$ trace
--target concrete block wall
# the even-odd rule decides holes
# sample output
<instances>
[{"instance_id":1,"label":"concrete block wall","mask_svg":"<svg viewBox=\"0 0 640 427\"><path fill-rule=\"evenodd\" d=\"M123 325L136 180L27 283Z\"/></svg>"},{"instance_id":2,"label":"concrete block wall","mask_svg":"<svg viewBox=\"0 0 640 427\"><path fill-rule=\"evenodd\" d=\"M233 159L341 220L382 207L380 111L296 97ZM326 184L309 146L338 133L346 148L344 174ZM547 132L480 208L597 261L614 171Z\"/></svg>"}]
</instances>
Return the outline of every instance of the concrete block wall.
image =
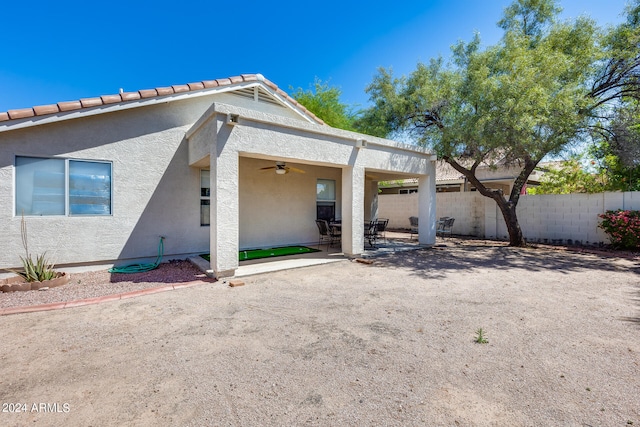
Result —
<instances>
[{"instance_id":1,"label":"concrete block wall","mask_svg":"<svg viewBox=\"0 0 640 427\"><path fill-rule=\"evenodd\" d=\"M598 215L608 210L625 209L640 210L640 192L610 192L606 193L585 194L521 196L517 210L519 222L526 240L533 242L567 244L588 244L609 243L608 236L598 226L600 219ZM493 239L508 239L508 234L502 214L493 200L485 197L476 192L464 193L437 193L436 200L437 217L448 216L456 218L453 234L468 235ZM408 217L417 214L417 193L407 195L379 195L379 217L389 217L391 228L408 228Z\"/></svg>"},{"instance_id":2,"label":"concrete block wall","mask_svg":"<svg viewBox=\"0 0 640 427\"><path fill-rule=\"evenodd\" d=\"M475 192L457 193L436 193L436 218L447 216L456 218L454 226L454 233L463 235L484 236L484 223L485 207L480 194ZM417 216L418 210L418 194L378 194L378 218L389 218L389 223L388 227L394 229L406 229L410 228L409 216Z\"/></svg>"},{"instance_id":3,"label":"concrete block wall","mask_svg":"<svg viewBox=\"0 0 640 427\"><path fill-rule=\"evenodd\" d=\"M418 193L411 194L378 194L378 218L389 218L388 228L395 229L409 229L410 225L409 216L418 216Z\"/></svg>"},{"instance_id":4,"label":"concrete block wall","mask_svg":"<svg viewBox=\"0 0 640 427\"><path fill-rule=\"evenodd\" d=\"M452 192L448 193L437 193L436 198L436 206L437 218L446 216L455 218L453 229L453 233L457 234L473 236L484 236L485 230L485 215L486 209L484 201L485 197L476 192Z\"/></svg>"},{"instance_id":5,"label":"concrete block wall","mask_svg":"<svg viewBox=\"0 0 640 427\"><path fill-rule=\"evenodd\" d=\"M607 236L598 226L600 220L598 215L605 211L605 201L609 202L611 209L617 209L618 205L615 200L618 193L601 193L599 194L583 194L523 196L518 205L518 215L521 227L527 240L536 242L561 243L576 243L589 244L603 242L609 242ZM500 232L506 235L506 228L503 223Z\"/></svg>"}]
</instances>

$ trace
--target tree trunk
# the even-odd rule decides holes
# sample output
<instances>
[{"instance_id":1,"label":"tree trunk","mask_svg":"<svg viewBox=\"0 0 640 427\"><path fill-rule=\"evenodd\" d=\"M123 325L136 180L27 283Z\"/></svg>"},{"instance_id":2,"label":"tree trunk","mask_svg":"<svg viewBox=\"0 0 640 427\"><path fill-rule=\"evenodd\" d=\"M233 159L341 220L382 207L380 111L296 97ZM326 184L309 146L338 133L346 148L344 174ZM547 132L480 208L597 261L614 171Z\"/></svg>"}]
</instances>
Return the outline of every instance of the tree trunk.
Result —
<instances>
[{"instance_id":1,"label":"tree trunk","mask_svg":"<svg viewBox=\"0 0 640 427\"><path fill-rule=\"evenodd\" d=\"M498 197L492 197L496 202L502 213L509 235L509 245L515 247L522 247L526 245L525 240L517 218L516 205L509 201L505 200L502 195L498 195Z\"/></svg>"},{"instance_id":2,"label":"tree trunk","mask_svg":"<svg viewBox=\"0 0 640 427\"><path fill-rule=\"evenodd\" d=\"M519 247L525 246L525 240L517 218L516 207L520 197L520 193L529 176L540 160L534 161L527 157L524 161L525 163L524 167L514 182L509 200L505 199L502 191L489 189L482 184L475 175L476 168L481 161L476 161L470 169L466 169L449 156L443 159L450 164L455 169L464 175L476 188L482 195L494 199L501 211L508 231L509 236L510 246Z\"/></svg>"}]
</instances>

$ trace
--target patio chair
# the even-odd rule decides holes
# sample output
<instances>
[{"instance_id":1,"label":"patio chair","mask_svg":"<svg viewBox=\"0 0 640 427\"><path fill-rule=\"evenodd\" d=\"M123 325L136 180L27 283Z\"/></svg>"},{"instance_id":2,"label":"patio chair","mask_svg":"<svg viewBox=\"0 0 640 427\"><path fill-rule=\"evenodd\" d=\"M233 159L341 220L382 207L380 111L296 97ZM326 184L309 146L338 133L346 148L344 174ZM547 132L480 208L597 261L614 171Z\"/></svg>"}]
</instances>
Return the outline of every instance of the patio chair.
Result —
<instances>
[{"instance_id":1,"label":"patio chair","mask_svg":"<svg viewBox=\"0 0 640 427\"><path fill-rule=\"evenodd\" d=\"M379 218L377 221L376 231L378 236L382 236L384 242L386 245L386 230L389 220L390 219L385 219Z\"/></svg>"},{"instance_id":2,"label":"patio chair","mask_svg":"<svg viewBox=\"0 0 640 427\"><path fill-rule=\"evenodd\" d=\"M418 235L418 217L413 216L409 218L411 229L411 233L410 237L412 238L414 234Z\"/></svg>"},{"instance_id":3,"label":"patio chair","mask_svg":"<svg viewBox=\"0 0 640 427\"><path fill-rule=\"evenodd\" d=\"M328 242L327 251L335 242L339 242L341 238L341 231L334 227L330 227L328 221L320 219L315 221L319 231L319 237L318 250L321 244L324 241Z\"/></svg>"},{"instance_id":4,"label":"patio chair","mask_svg":"<svg viewBox=\"0 0 640 427\"><path fill-rule=\"evenodd\" d=\"M444 216L439 218L436 223L436 235L437 237L440 233L440 232L444 227L445 219L446 221L449 217L448 216Z\"/></svg>"},{"instance_id":5,"label":"patio chair","mask_svg":"<svg viewBox=\"0 0 640 427\"><path fill-rule=\"evenodd\" d=\"M438 226L436 231L436 235L439 235L443 237L446 235L452 236L452 228L455 221L455 218L448 217L444 217L438 222Z\"/></svg>"},{"instance_id":6,"label":"patio chair","mask_svg":"<svg viewBox=\"0 0 640 427\"><path fill-rule=\"evenodd\" d=\"M375 248L376 246L376 241L378 234L378 221L372 220L365 224L364 236L370 247Z\"/></svg>"}]
</instances>

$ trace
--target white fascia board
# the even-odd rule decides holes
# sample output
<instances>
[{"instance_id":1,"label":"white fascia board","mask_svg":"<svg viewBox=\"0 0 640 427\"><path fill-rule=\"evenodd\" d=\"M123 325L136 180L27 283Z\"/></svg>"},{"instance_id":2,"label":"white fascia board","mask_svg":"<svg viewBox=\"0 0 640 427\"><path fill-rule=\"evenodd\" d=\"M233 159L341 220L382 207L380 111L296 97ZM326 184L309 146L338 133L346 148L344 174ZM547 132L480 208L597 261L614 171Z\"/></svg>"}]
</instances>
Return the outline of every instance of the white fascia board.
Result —
<instances>
[{"instance_id":1,"label":"white fascia board","mask_svg":"<svg viewBox=\"0 0 640 427\"><path fill-rule=\"evenodd\" d=\"M15 130L35 126L69 120L101 114L120 111L147 106L167 103L169 102L206 96L254 87L260 87L264 89L275 99L284 106L290 109L298 114L308 122L313 123L310 117L290 103L286 102L282 97L273 91L261 81L253 81L249 82L244 82L231 85L167 95L158 96L145 99L134 100L98 106L94 107L84 108L42 116L35 116L22 119L12 120L0 122L0 132Z\"/></svg>"},{"instance_id":2,"label":"white fascia board","mask_svg":"<svg viewBox=\"0 0 640 427\"><path fill-rule=\"evenodd\" d=\"M416 146L345 130L334 128L327 125L322 125L315 123L310 123L271 114L259 112L252 110L221 103L216 103L209 109L209 114L237 114L244 121L254 122L277 125L282 127L306 131L312 133L330 136L352 141L355 147L358 140L366 140L369 145L375 145L428 156L430 161L436 161L436 156L431 153L424 147ZM194 125L191 130L187 132L188 138L198 131L201 126L197 127ZM199 121L205 122L211 119L203 116Z\"/></svg>"}]
</instances>

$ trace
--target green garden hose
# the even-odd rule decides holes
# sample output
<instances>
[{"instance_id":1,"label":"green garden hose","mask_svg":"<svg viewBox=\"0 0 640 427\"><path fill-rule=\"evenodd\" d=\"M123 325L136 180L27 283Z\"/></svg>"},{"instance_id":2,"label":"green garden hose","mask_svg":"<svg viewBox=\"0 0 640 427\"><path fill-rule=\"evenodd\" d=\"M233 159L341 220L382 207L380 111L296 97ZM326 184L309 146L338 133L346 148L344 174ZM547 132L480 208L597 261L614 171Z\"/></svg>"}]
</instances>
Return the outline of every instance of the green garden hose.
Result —
<instances>
[{"instance_id":1,"label":"green garden hose","mask_svg":"<svg viewBox=\"0 0 640 427\"><path fill-rule=\"evenodd\" d=\"M156 259L155 263L141 263L128 265L120 267L114 267L108 270L110 274L111 273L131 273L146 272L157 268L160 264L163 255L164 249L164 237L161 235L158 247L158 255Z\"/></svg>"}]
</instances>

